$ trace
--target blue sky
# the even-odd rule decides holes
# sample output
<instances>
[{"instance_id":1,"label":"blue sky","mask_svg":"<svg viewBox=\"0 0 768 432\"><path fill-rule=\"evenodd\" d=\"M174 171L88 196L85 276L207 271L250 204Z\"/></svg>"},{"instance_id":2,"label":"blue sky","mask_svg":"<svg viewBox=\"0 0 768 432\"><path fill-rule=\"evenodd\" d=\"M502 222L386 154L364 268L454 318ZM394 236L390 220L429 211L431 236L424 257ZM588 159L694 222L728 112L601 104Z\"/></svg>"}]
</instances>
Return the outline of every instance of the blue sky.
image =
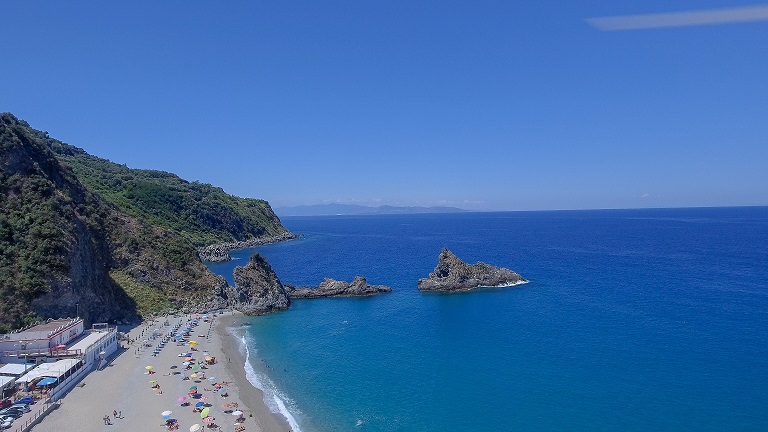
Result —
<instances>
[{"instance_id":1,"label":"blue sky","mask_svg":"<svg viewBox=\"0 0 768 432\"><path fill-rule=\"evenodd\" d=\"M452 1L226 2L37 2L4 0L0 6L0 37L4 40L0 68L0 111L9 111L54 137L129 167L159 169L218 186L235 195L267 199L274 206L338 202L371 205L449 205L478 210L508 210L750 205L768 205L768 20L758 18L711 25L686 25L684 12L753 7L745 14L754 17L764 3L717 1ZM606 30L595 17L677 13L667 26L645 25L630 30ZM658 14L640 20L663 21Z\"/></svg>"}]
</instances>

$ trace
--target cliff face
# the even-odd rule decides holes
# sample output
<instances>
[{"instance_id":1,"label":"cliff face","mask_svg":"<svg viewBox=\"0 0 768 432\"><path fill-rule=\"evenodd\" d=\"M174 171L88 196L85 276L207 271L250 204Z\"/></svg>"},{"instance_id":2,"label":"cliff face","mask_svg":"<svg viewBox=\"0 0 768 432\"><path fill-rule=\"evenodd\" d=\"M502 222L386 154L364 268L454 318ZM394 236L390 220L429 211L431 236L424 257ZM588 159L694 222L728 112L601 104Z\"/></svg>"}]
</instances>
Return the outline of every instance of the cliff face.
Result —
<instances>
[{"instance_id":1,"label":"cliff face","mask_svg":"<svg viewBox=\"0 0 768 432\"><path fill-rule=\"evenodd\" d=\"M92 321L129 318L136 315L136 304L108 277L112 263L109 240L103 226L110 223L114 216L111 209L87 191L70 171L65 169L37 137L28 133L28 125L7 114L1 114L0 119L0 251L0 328L6 329L28 323L38 316L47 317L74 316L79 309L81 315Z\"/></svg>"},{"instance_id":2,"label":"cliff face","mask_svg":"<svg viewBox=\"0 0 768 432\"><path fill-rule=\"evenodd\" d=\"M313 298L342 297L366 297L376 295L385 292L391 292L391 288L383 285L370 285L365 278L358 276L351 282L333 280L327 277L317 288L286 286L286 292L290 298L298 298L302 299Z\"/></svg>"},{"instance_id":3,"label":"cliff face","mask_svg":"<svg viewBox=\"0 0 768 432\"><path fill-rule=\"evenodd\" d=\"M227 301L236 309L246 314L253 315L259 315L287 309L290 305L290 301L284 287L276 275L270 264L259 254L255 252L250 259L247 265L243 267L236 267L233 274L235 285L234 289L227 290Z\"/></svg>"},{"instance_id":4,"label":"cliff face","mask_svg":"<svg viewBox=\"0 0 768 432\"><path fill-rule=\"evenodd\" d=\"M141 316L175 309L182 310L210 309L228 306L227 293L231 291L224 279L211 273L199 259L195 242L242 240L289 235L265 201L233 197L209 185L187 182L170 173L130 169L89 155L82 150L51 138L8 113L0 115L0 333L31 323L41 318L73 316L78 313L89 322L132 320Z\"/></svg>"},{"instance_id":5,"label":"cliff face","mask_svg":"<svg viewBox=\"0 0 768 432\"><path fill-rule=\"evenodd\" d=\"M449 292L467 291L481 287L491 287L508 286L527 282L522 276L508 269L497 267L481 262L471 265L462 261L446 248L440 252L438 264L428 278L418 279L418 289L422 291Z\"/></svg>"}]
</instances>

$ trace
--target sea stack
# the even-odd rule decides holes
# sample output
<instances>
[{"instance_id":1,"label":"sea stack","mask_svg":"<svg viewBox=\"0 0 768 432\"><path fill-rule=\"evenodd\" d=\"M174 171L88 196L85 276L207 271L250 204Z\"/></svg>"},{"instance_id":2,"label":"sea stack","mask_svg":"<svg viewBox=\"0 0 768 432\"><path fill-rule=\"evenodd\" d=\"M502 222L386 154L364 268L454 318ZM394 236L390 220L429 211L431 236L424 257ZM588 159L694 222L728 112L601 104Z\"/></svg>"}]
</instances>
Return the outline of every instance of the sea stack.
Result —
<instances>
[{"instance_id":1,"label":"sea stack","mask_svg":"<svg viewBox=\"0 0 768 432\"><path fill-rule=\"evenodd\" d=\"M234 292L230 301L237 310L249 315L260 315L286 309L290 306L290 301L282 284L269 263L259 253L254 253L245 267L235 267L233 275L235 285Z\"/></svg>"},{"instance_id":2,"label":"sea stack","mask_svg":"<svg viewBox=\"0 0 768 432\"><path fill-rule=\"evenodd\" d=\"M380 285L370 285L364 277L356 276L351 283L327 278L316 288L286 286L286 292L290 298L298 298L302 299L315 298L340 297L369 297L384 292L391 292L391 287Z\"/></svg>"},{"instance_id":3,"label":"sea stack","mask_svg":"<svg viewBox=\"0 0 768 432\"><path fill-rule=\"evenodd\" d=\"M484 287L496 287L511 286L527 282L521 275L508 269L494 266L481 262L471 265L462 261L446 248L440 252L438 264L432 273L426 278L418 279L418 289L427 292L463 292Z\"/></svg>"}]
</instances>

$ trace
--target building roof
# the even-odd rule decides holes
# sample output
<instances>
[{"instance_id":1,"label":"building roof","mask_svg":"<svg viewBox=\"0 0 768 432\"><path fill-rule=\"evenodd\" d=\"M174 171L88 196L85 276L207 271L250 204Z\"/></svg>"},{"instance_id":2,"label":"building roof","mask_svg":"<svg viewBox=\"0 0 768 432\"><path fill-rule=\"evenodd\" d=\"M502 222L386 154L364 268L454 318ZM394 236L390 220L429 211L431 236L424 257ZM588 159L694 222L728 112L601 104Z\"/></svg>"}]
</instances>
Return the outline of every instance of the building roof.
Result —
<instances>
[{"instance_id":1,"label":"building roof","mask_svg":"<svg viewBox=\"0 0 768 432\"><path fill-rule=\"evenodd\" d=\"M35 325L31 327L24 330L24 332L50 332L68 324L73 321L70 319L58 319L47 322Z\"/></svg>"},{"instance_id":2,"label":"building roof","mask_svg":"<svg viewBox=\"0 0 768 432\"><path fill-rule=\"evenodd\" d=\"M39 366L18 379L17 382L21 383L33 381L35 378L42 377L49 377L58 378L65 374L69 370L73 368L77 363L81 361L80 359L64 359L51 363L45 363L38 365Z\"/></svg>"},{"instance_id":3,"label":"building roof","mask_svg":"<svg viewBox=\"0 0 768 432\"><path fill-rule=\"evenodd\" d=\"M89 331L85 336L80 339L74 344L68 347L68 350L81 350L81 352L85 352L87 348L88 348L95 343L109 332Z\"/></svg>"}]
</instances>

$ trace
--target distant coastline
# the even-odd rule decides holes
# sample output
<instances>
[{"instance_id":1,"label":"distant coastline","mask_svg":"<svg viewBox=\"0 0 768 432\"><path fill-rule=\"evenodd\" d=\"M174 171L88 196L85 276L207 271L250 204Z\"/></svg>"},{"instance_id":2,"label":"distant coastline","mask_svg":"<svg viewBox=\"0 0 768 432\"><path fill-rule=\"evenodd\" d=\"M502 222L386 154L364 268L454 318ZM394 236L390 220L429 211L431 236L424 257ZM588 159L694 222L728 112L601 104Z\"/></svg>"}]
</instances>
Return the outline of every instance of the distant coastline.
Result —
<instances>
[{"instance_id":1,"label":"distant coastline","mask_svg":"<svg viewBox=\"0 0 768 432\"><path fill-rule=\"evenodd\" d=\"M386 205L375 207L359 205L341 204L320 204L316 205L307 205L288 207L276 207L272 209L279 217L308 216L354 215L375 215L398 214L425 214L448 213L461 213L470 211L461 208L442 206L432 206L428 207L418 206L392 206Z\"/></svg>"}]
</instances>

